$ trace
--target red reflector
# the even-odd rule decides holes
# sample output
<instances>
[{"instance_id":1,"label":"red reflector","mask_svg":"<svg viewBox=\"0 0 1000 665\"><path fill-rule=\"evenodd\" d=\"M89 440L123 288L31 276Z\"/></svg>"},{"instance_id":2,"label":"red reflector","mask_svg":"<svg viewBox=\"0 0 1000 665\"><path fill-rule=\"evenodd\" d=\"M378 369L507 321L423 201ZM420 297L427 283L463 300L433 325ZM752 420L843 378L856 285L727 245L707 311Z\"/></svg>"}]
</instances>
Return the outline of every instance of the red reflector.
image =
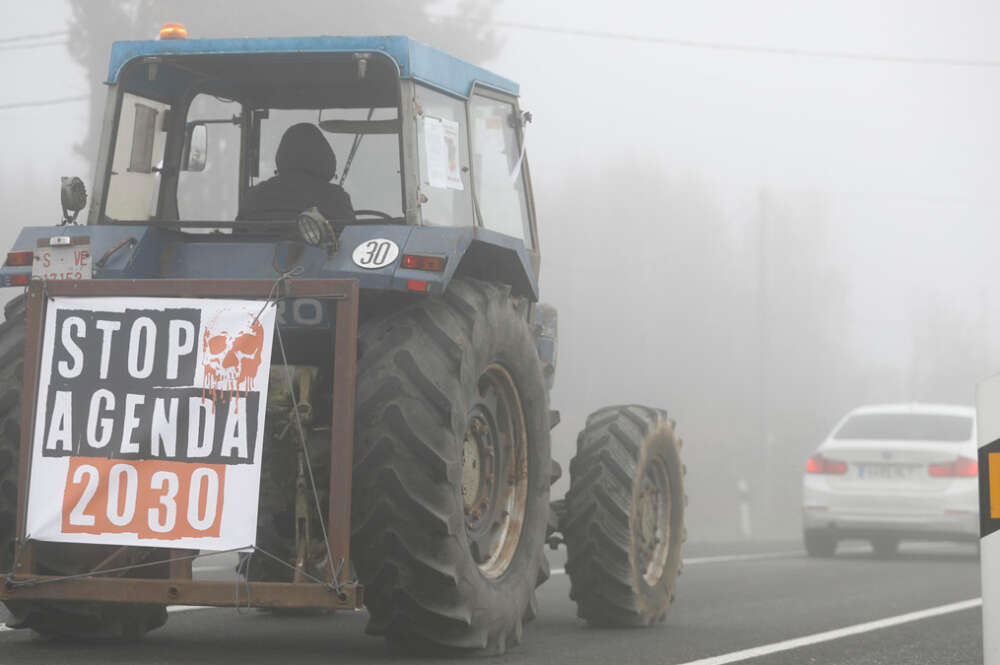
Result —
<instances>
[{"instance_id":1,"label":"red reflector","mask_svg":"<svg viewBox=\"0 0 1000 665\"><path fill-rule=\"evenodd\" d=\"M956 475L963 477L978 477L978 461L961 457L955 462Z\"/></svg>"},{"instance_id":2,"label":"red reflector","mask_svg":"<svg viewBox=\"0 0 1000 665\"><path fill-rule=\"evenodd\" d=\"M27 285L29 281L31 276L26 274L19 274L15 275L11 275L9 278L9 285L14 286L23 286Z\"/></svg>"},{"instance_id":3,"label":"red reflector","mask_svg":"<svg viewBox=\"0 0 1000 665\"><path fill-rule=\"evenodd\" d=\"M31 266L33 262L33 251L29 250L17 251L8 252L6 266Z\"/></svg>"},{"instance_id":4,"label":"red reflector","mask_svg":"<svg viewBox=\"0 0 1000 665\"><path fill-rule=\"evenodd\" d=\"M428 285L426 281L416 280L408 280L407 285L407 289L411 291L417 291L424 292L428 290Z\"/></svg>"},{"instance_id":5,"label":"red reflector","mask_svg":"<svg viewBox=\"0 0 1000 665\"><path fill-rule=\"evenodd\" d=\"M402 268L439 272L443 271L445 266L445 258L441 257L414 255L404 255L402 261Z\"/></svg>"},{"instance_id":6,"label":"red reflector","mask_svg":"<svg viewBox=\"0 0 1000 665\"><path fill-rule=\"evenodd\" d=\"M847 465L845 462L829 460L825 460L825 473L829 474L842 475L847 473Z\"/></svg>"},{"instance_id":7,"label":"red reflector","mask_svg":"<svg viewBox=\"0 0 1000 665\"><path fill-rule=\"evenodd\" d=\"M817 453L807 460L807 473L821 474L842 475L847 473L847 465L845 462L828 459Z\"/></svg>"},{"instance_id":8,"label":"red reflector","mask_svg":"<svg viewBox=\"0 0 1000 665\"><path fill-rule=\"evenodd\" d=\"M954 462L934 464L928 466L928 472L931 477L976 477L978 474L978 461L969 458L959 457Z\"/></svg>"}]
</instances>

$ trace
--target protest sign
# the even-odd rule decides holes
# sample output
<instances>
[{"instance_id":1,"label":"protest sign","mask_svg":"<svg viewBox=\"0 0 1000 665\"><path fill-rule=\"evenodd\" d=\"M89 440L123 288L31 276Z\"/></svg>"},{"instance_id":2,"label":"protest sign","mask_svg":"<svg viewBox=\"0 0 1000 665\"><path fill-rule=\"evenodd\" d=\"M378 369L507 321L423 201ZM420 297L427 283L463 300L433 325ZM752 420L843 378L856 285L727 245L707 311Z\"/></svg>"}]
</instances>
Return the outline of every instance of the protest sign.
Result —
<instances>
[{"instance_id":1,"label":"protest sign","mask_svg":"<svg viewBox=\"0 0 1000 665\"><path fill-rule=\"evenodd\" d=\"M26 525L28 538L47 541L217 550L251 546L255 540L265 412L275 310L274 304L248 300L126 297L53 298L49 301L45 315L34 427Z\"/></svg>"}]
</instances>

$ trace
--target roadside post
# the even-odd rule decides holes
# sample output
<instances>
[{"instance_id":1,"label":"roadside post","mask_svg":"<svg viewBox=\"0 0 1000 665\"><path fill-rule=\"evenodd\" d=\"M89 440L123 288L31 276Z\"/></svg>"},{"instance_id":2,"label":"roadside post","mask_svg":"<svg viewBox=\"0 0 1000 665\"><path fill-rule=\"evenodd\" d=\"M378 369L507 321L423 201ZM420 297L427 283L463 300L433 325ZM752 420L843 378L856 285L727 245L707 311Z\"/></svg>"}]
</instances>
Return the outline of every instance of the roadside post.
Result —
<instances>
[{"instance_id":1,"label":"roadside post","mask_svg":"<svg viewBox=\"0 0 1000 665\"><path fill-rule=\"evenodd\" d=\"M739 497L739 512L741 532L744 540L748 540L752 539L753 533L750 506L750 492L749 485L745 479L741 478L738 481L737 486Z\"/></svg>"},{"instance_id":2,"label":"roadside post","mask_svg":"<svg viewBox=\"0 0 1000 665\"><path fill-rule=\"evenodd\" d=\"M1000 374L979 384L977 392L977 424L980 509L981 582L983 625L983 649L985 665L1000 665Z\"/></svg>"}]
</instances>

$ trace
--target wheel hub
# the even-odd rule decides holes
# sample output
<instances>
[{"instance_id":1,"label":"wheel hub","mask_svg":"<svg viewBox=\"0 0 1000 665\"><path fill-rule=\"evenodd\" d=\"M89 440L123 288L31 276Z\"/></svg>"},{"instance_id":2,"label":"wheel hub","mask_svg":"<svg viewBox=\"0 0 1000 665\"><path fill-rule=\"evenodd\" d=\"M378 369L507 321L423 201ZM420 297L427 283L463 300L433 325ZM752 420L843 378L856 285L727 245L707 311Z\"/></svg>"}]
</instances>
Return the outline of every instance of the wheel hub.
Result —
<instances>
[{"instance_id":1,"label":"wheel hub","mask_svg":"<svg viewBox=\"0 0 1000 665\"><path fill-rule=\"evenodd\" d=\"M662 575L669 551L671 510L669 479L664 462L658 458L648 462L642 474L638 490L635 539L638 568L646 584L653 587Z\"/></svg>"},{"instance_id":2,"label":"wheel hub","mask_svg":"<svg viewBox=\"0 0 1000 665\"><path fill-rule=\"evenodd\" d=\"M461 491L463 496L464 510L467 520L477 521L482 517L483 509L489 505L493 487L494 475L493 470L494 464L495 446L493 442L494 430L489 424L485 414L478 409L470 418L470 423L466 433L463 448Z\"/></svg>"},{"instance_id":3,"label":"wheel hub","mask_svg":"<svg viewBox=\"0 0 1000 665\"><path fill-rule=\"evenodd\" d=\"M521 402L515 385L509 373L501 365L490 365L481 376L469 408L468 423L463 443L461 487L467 534L472 555L483 575L489 578L499 577L507 570L517 549L525 514L527 494L527 438Z\"/></svg>"}]
</instances>

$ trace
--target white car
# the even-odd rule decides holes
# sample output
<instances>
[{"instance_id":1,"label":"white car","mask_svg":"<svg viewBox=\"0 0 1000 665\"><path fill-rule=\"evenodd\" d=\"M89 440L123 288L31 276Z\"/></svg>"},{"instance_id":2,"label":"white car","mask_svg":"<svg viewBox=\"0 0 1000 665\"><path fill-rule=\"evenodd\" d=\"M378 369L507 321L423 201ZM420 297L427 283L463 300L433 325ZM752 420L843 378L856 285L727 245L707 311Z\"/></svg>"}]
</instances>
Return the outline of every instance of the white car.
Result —
<instances>
[{"instance_id":1,"label":"white car","mask_svg":"<svg viewBox=\"0 0 1000 665\"><path fill-rule=\"evenodd\" d=\"M943 540L979 542L978 458L974 408L932 404L895 404L860 407L848 413L809 459L803 484L803 529L805 548L810 556L832 557L840 540L861 539L870 541L877 556L894 555L901 540Z\"/></svg>"}]
</instances>

